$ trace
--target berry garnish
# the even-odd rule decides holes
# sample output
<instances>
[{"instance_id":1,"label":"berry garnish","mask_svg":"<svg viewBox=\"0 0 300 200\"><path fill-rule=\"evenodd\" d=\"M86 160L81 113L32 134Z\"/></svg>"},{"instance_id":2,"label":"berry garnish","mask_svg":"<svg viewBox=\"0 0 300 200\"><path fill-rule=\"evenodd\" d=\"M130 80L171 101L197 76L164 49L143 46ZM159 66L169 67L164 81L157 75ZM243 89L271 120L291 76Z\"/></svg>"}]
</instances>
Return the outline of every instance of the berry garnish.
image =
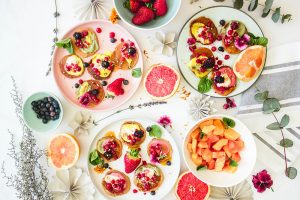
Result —
<instances>
[{"instance_id":1,"label":"berry garnish","mask_svg":"<svg viewBox=\"0 0 300 200\"><path fill-rule=\"evenodd\" d=\"M82 38L82 34L79 32L75 32L73 35L73 36L76 40L80 40Z\"/></svg>"},{"instance_id":2,"label":"berry garnish","mask_svg":"<svg viewBox=\"0 0 300 200\"><path fill-rule=\"evenodd\" d=\"M96 89L94 89L90 92L94 95L98 95L99 91Z\"/></svg>"},{"instance_id":3,"label":"berry garnish","mask_svg":"<svg viewBox=\"0 0 300 200\"><path fill-rule=\"evenodd\" d=\"M83 65L84 67L88 67L90 64L88 62L84 62Z\"/></svg>"},{"instance_id":4,"label":"berry garnish","mask_svg":"<svg viewBox=\"0 0 300 200\"><path fill-rule=\"evenodd\" d=\"M238 22L235 21L231 23L231 29L235 30L239 28L239 26Z\"/></svg>"},{"instance_id":5,"label":"berry garnish","mask_svg":"<svg viewBox=\"0 0 300 200\"><path fill-rule=\"evenodd\" d=\"M218 46L218 50L221 52L224 52L224 47L220 46L219 48Z\"/></svg>"},{"instance_id":6,"label":"berry garnish","mask_svg":"<svg viewBox=\"0 0 300 200\"><path fill-rule=\"evenodd\" d=\"M152 129L149 125L146 129L147 132L150 132Z\"/></svg>"},{"instance_id":7,"label":"berry garnish","mask_svg":"<svg viewBox=\"0 0 300 200\"><path fill-rule=\"evenodd\" d=\"M134 47L130 47L129 49L128 47L128 51L129 55L133 55L132 56L136 53L136 49Z\"/></svg>"},{"instance_id":8,"label":"berry garnish","mask_svg":"<svg viewBox=\"0 0 300 200\"><path fill-rule=\"evenodd\" d=\"M125 79L124 78L123 83L124 85L128 85L129 83L129 81Z\"/></svg>"},{"instance_id":9,"label":"berry garnish","mask_svg":"<svg viewBox=\"0 0 300 200\"><path fill-rule=\"evenodd\" d=\"M110 38L114 38L115 37L115 33L114 32L110 32L109 35Z\"/></svg>"},{"instance_id":10,"label":"berry garnish","mask_svg":"<svg viewBox=\"0 0 300 200\"><path fill-rule=\"evenodd\" d=\"M236 106L234 99L231 99L227 97L226 100L226 102L223 106L224 109L233 108L237 107Z\"/></svg>"},{"instance_id":11,"label":"berry garnish","mask_svg":"<svg viewBox=\"0 0 300 200\"><path fill-rule=\"evenodd\" d=\"M221 19L223 20L219 20L221 21L219 22L221 26L224 26L225 24L225 20Z\"/></svg>"},{"instance_id":12,"label":"berry garnish","mask_svg":"<svg viewBox=\"0 0 300 200\"><path fill-rule=\"evenodd\" d=\"M111 65L110 64L108 61L102 61L101 64L102 67L106 69L107 68Z\"/></svg>"},{"instance_id":13,"label":"berry garnish","mask_svg":"<svg viewBox=\"0 0 300 200\"><path fill-rule=\"evenodd\" d=\"M212 68L215 64L215 59L212 57L210 57L204 61L203 66L205 69Z\"/></svg>"},{"instance_id":14,"label":"berry garnish","mask_svg":"<svg viewBox=\"0 0 300 200\"><path fill-rule=\"evenodd\" d=\"M99 26L97 29L96 27L96 32L99 33L103 32L102 31L102 30Z\"/></svg>"},{"instance_id":15,"label":"berry garnish","mask_svg":"<svg viewBox=\"0 0 300 200\"><path fill-rule=\"evenodd\" d=\"M217 50L215 46L214 46L210 49L214 52Z\"/></svg>"},{"instance_id":16,"label":"berry garnish","mask_svg":"<svg viewBox=\"0 0 300 200\"><path fill-rule=\"evenodd\" d=\"M80 84L84 83L83 82L82 78L81 80L80 78L78 82L80 83L78 84Z\"/></svg>"},{"instance_id":17,"label":"berry garnish","mask_svg":"<svg viewBox=\"0 0 300 200\"><path fill-rule=\"evenodd\" d=\"M217 65L222 65L222 61L220 60L218 60L217 63Z\"/></svg>"},{"instance_id":18,"label":"berry garnish","mask_svg":"<svg viewBox=\"0 0 300 200\"><path fill-rule=\"evenodd\" d=\"M155 191L150 191L152 192L149 194L154 195L157 193Z\"/></svg>"},{"instance_id":19,"label":"berry garnish","mask_svg":"<svg viewBox=\"0 0 300 200\"><path fill-rule=\"evenodd\" d=\"M108 162L107 164L106 162L103 166L104 168L108 168L109 166Z\"/></svg>"},{"instance_id":20,"label":"berry garnish","mask_svg":"<svg viewBox=\"0 0 300 200\"><path fill-rule=\"evenodd\" d=\"M115 43L117 40L115 38L111 38L110 41L111 43Z\"/></svg>"},{"instance_id":21,"label":"berry garnish","mask_svg":"<svg viewBox=\"0 0 300 200\"><path fill-rule=\"evenodd\" d=\"M230 57L227 53L224 57L225 60L228 60Z\"/></svg>"},{"instance_id":22,"label":"berry garnish","mask_svg":"<svg viewBox=\"0 0 300 200\"><path fill-rule=\"evenodd\" d=\"M75 83L75 88L78 88L80 85L77 83Z\"/></svg>"},{"instance_id":23,"label":"berry garnish","mask_svg":"<svg viewBox=\"0 0 300 200\"><path fill-rule=\"evenodd\" d=\"M217 40L220 41L222 40L222 36L220 35L218 35Z\"/></svg>"},{"instance_id":24,"label":"berry garnish","mask_svg":"<svg viewBox=\"0 0 300 200\"><path fill-rule=\"evenodd\" d=\"M133 193L137 193L139 191L137 189L133 189Z\"/></svg>"},{"instance_id":25,"label":"berry garnish","mask_svg":"<svg viewBox=\"0 0 300 200\"><path fill-rule=\"evenodd\" d=\"M167 161L166 165L167 164L169 166L171 166L172 162L171 164L171 161Z\"/></svg>"},{"instance_id":26,"label":"berry garnish","mask_svg":"<svg viewBox=\"0 0 300 200\"><path fill-rule=\"evenodd\" d=\"M102 86L106 86L107 85L107 81L102 81L101 84Z\"/></svg>"},{"instance_id":27,"label":"berry garnish","mask_svg":"<svg viewBox=\"0 0 300 200\"><path fill-rule=\"evenodd\" d=\"M225 81L224 77L220 76L216 76L215 78L215 82L218 83L224 83L224 79Z\"/></svg>"}]
</instances>

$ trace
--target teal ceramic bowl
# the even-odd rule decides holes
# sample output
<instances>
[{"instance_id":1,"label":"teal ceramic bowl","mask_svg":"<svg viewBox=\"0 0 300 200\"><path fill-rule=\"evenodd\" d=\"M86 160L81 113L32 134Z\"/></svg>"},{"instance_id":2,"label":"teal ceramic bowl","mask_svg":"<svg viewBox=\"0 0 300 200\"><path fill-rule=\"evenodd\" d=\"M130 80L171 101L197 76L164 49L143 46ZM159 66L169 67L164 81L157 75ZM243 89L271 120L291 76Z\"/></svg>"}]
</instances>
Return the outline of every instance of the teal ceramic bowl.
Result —
<instances>
[{"instance_id":1,"label":"teal ceramic bowl","mask_svg":"<svg viewBox=\"0 0 300 200\"><path fill-rule=\"evenodd\" d=\"M23 114L23 118L27 126L31 128L33 130L39 132L47 132L56 129L60 124L62 120L63 116L63 109L62 105L60 101L54 94L47 92L37 92L28 97L24 103L22 112ZM49 96L53 97L58 103L58 104L60 108L60 114L58 119L56 120L52 120L48 121L45 125L42 121L42 119L38 119L36 114L32 108L31 102L39 100Z\"/></svg>"},{"instance_id":2,"label":"teal ceramic bowl","mask_svg":"<svg viewBox=\"0 0 300 200\"><path fill-rule=\"evenodd\" d=\"M128 9L123 7L123 2L126 0L113 0L114 4L114 6L120 18L127 24L135 28L146 30L158 29L167 24L176 16L180 8L181 4L181 0L167 0L168 7L168 11L167 14L161 17L157 17L157 18L143 25L139 26L133 24L131 20L134 15L134 14L129 11Z\"/></svg>"}]
</instances>

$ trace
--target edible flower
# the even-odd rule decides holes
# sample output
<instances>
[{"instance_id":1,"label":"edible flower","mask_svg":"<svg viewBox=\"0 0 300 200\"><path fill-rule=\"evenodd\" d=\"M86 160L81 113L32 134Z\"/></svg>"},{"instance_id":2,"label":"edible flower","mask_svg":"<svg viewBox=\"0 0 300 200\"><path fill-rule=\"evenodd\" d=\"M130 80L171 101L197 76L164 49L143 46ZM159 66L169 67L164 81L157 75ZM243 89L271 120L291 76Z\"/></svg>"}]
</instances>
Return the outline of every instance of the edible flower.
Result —
<instances>
[{"instance_id":1,"label":"edible flower","mask_svg":"<svg viewBox=\"0 0 300 200\"><path fill-rule=\"evenodd\" d=\"M254 186L257 190L257 192L261 193L265 191L267 188L273 190L271 186L273 185L273 181L271 177L266 170L262 170L262 171L258 173L255 175L253 175L252 182Z\"/></svg>"},{"instance_id":2,"label":"edible flower","mask_svg":"<svg viewBox=\"0 0 300 200\"><path fill-rule=\"evenodd\" d=\"M118 22L119 17L114 7L111 12L109 20L114 24Z\"/></svg>"},{"instance_id":3,"label":"edible flower","mask_svg":"<svg viewBox=\"0 0 300 200\"><path fill-rule=\"evenodd\" d=\"M169 116L165 115L163 116L161 116L158 121L158 123L164 127L169 126L171 126L172 122Z\"/></svg>"},{"instance_id":4,"label":"edible flower","mask_svg":"<svg viewBox=\"0 0 300 200\"><path fill-rule=\"evenodd\" d=\"M236 104L234 100L235 99L229 98L227 96L226 101L226 102L223 106L224 109L226 110L230 108L235 108L236 106Z\"/></svg>"},{"instance_id":5,"label":"edible flower","mask_svg":"<svg viewBox=\"0 0 300 200\"><path fill-rule=\"evenodd\" d=\"M243 50L247 48L248 46L249 41L250 43L250 36L247 34L245 34L241 37L237 37L234 42L235 46L240 50L242 51Z\"/></svg>"}]
</instances>

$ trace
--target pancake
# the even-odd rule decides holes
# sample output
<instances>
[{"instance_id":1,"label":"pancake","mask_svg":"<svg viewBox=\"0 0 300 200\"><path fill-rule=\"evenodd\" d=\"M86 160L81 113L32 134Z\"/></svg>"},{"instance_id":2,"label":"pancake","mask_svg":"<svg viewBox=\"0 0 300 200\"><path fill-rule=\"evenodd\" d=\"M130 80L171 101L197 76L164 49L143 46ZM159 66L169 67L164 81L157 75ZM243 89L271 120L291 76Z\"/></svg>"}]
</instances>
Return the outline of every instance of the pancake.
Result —
<instances>
[{"instance_id":1,"label":"pancake","mask_svg":"<svg viewBox=\"0 0 300 200\"><path fill-rule=\"evenodd\" d=\"M113 69L117 70L119 69L126 70L131 69L135 67L138 61L139 55L137 50L136 48L136 52L133 56L129 55L129 59L131 59L131 63L127 62L127 61L124 56L124 52L127 53L130 46L129 44L132 42L128 41L127 42L123 42L117 45L117 46L114 51L112 55L112 60L113 60L115 64L115 68ZM127 47L126 48L126 43L129 46ZM136 47L134 46L133 46L134 48ZM122 50L123 47L123 52Z\"/></svg>"},{"instance_id":2,"label":"pancake","mask_svg":"<svg viewBox=\"0 0 300 200\"><path fill-rule=\"evenodd\" d=\"M131 184L129 179L127 175L126 175L122 172L116 170L112 170L110 171L103 177L102 181L102 185L104 192L110 196L114 196L113 197L122 195L126 194L130 190ZM109 175L113 173L117 173L121 175L125 180L126 186L123 191L119 192L118 192L111 190L107 189L106 186L107 183L105 182L105 178L108 174Z\"/></svg>"},{"instance_id":3,"label":"pancake","mask_svg":"<svg viewBox=\"0 0 300 200\"><path fill-rule=\"evenodd\" d=\"M74 54L69 54L71 55L67 55L63 57L59 63L60 70L63 75L68 78L77 78L83 75L83 74L85 70L83 66L83 62L82 62L81 58ZM81 68L81 71L77 73L73 73L73 74L67 71L65 67L67 61L71 56L75 56L79 59L81 64L79 64Z\"/></svg>"},{"instance_id":4,"label":"pancake","mask_svg":"<svg viewBox=\"0 0 300 200\"><path fill-rule=\"evenodd\" d=\"M120 129L120 135L121 141L125 144L130 148L136 148L140 146L144 141L146 137L147 132L146 131L143 126L139 123L134 121L127 121L123 123ZM134 143L130 143L132 142L126 140L126 137L125 139L123 134L122 136L122 127L123 129L125 125L131 125L129 124L136 125L137 125L142 132L143 130L143 134L144 133L142 138Z\"/></svg>"},{"instance_id":5,"label":"pancake","mask_svg":"<svg viewBox=\"0 0 300 200\"><path fill-rule=\"evenodd\" d=\"M190 24L190 33L192 37L196 39L196 41L197 41L204 45L208 45L211 44L217 39L218 35L218 31L215 25L212 20L203 16L193 20ZM198 29L203 28L204 34L203 36L199 37L199 34L201 35L201 32L200 34ZM209 35L211 35L211 38L209 39L202 37L207 37L209 38ZM201 27L199 26L203 25L205 26ZM206 30L204 30L204 29L208 29Z\"/></svg>"},{"instance_id":6,"label":"pancake","mask_svg":"<svg viewBox=\"0 0 300 200\"><path fill-rule=\"evenodd\" d=\"M106 137L102 137L97 143L97 149L100 153L101 158L106 162L111 162L116 160L120 158L122 154L122 144L120 140L115 137L111 136L104 136ZM113 140L116 144L117 145L114 149L115 153L115 156L109 159L106 158L102 152L101 154L100 146L103 141L108 140Z\"/></svg>"}]
</instances>

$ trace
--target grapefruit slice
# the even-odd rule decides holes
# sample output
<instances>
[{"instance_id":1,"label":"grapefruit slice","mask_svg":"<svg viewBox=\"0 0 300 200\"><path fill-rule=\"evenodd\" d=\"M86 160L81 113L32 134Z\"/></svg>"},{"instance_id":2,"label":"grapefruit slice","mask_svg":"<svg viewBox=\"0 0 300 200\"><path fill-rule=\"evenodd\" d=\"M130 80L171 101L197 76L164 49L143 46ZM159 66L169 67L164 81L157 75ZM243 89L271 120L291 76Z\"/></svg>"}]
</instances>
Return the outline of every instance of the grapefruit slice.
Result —
<instances>
[{"instance_id":1,"label":"grapefruit slice","mask_svg":"<svg viewBox=\"0 0 300 200\"><path fill-rule=\"evenodd\" d=\"M238 57L233 67L234 72L239 79L246 82L250 81L256 77L260 73L263 68L265 63L266 53L266 49L264 46L258 45L254 45L244 50Z\"/></svg>"},{"instance_id":2,"label":"grapefruit slice","mask_svg":"<svg viewBox=\"0 0 300 200\"><path fill-rule=\"evenodd\" d=\"M56 170L68 169L69 168L75 165L79 157L80 152L80 148L78 143L74 136L70 134L69 134L61 133L63 134L58 134L53 137L50 141L48 145L48 155L49 161Z\"/></svg>"},{"instance_id":3,"label":"grapefruit slice","mask_svg":"<svg viewBox=\"0 0 300 200\"><path fill-rule=\"evenodd\" d=\"M148 95L153 99L158 100L163 100L169 98L173 95L174 95L176 91L179 86L180 80L180 76L178 72L173 68L169 66L162 64L154 64L148 71L145 77L144 82L144 86Z\"/></svg>"},{"instance_id":4,"label":"grapefruit slice","mask_svg":"<svg viewBox=\"0 0 300 200\"><path fill-rule=\"evenodd\" d=\"M210 187L205 183L200 180L189 171L185 171L187 172L182 173L178 179L176 184L175 189L176 196L178 200L207 200L209 196L210 192Z\"/></svg>"}]
</instances>

